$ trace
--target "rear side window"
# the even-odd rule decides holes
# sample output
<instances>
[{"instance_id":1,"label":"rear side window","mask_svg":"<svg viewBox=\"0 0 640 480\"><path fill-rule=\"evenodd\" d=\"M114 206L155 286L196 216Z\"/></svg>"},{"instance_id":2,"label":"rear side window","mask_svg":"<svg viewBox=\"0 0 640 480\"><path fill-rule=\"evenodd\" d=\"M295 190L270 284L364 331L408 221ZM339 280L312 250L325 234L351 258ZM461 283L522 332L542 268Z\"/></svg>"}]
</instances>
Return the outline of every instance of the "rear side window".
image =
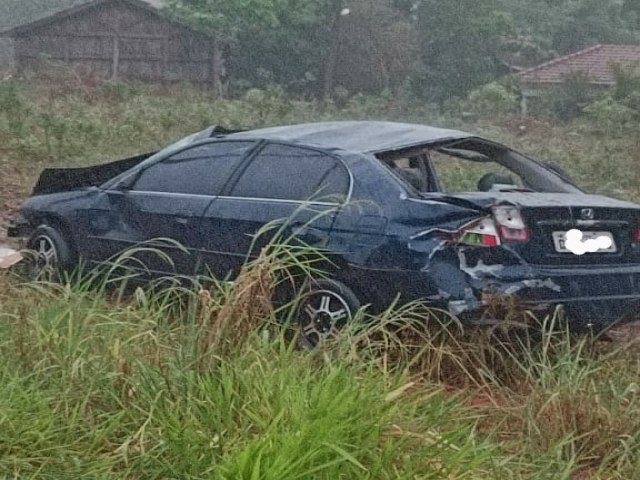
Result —
<instances>
[{"instance_id":1,"label":"rear side window","mask_svg":"<svg viewBox=\"0 0 640 480\"><path fill-rule=\"evenodd\" d=\"M279 199L301 201L311 200L316 201L329 201L334 202L344 199L348 192L349 186L349 176L347 170L339 161L328 155L309 149L285 145L272 144L266 146L254 159L242 174L232 192L232 196L254 198Z\"/></svg>"},{"instance_id":2,"label":"rear side window","mask_svg":"<svg viewBox=\"0 0 640 480\"><path fill-rule=\"evenodd\" d=\"M134 191L164 192L188 194L209 195L218 195L235 169L243 159L247 152L254 144L253 142L217 142L198 146L185 150L149 167L143 171L133 187Z\"/></svg>"}]
</instances>

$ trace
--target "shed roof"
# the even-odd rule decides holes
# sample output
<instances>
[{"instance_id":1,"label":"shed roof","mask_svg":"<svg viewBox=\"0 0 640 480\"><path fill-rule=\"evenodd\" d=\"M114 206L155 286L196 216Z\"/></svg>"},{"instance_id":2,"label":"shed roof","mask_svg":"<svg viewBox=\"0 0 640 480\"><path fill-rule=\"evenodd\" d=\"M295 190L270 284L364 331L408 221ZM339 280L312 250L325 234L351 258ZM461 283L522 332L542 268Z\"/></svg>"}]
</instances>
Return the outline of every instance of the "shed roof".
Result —
<instances>
[{"instance_id":1,"label":"shed roof","mask_svg":"<svg viewBox=\"0 0 640 480\"><path fill-rule=\"evenodd\" d=\"M580 72L586 74L589 79L589 83L603 85L615 85L614 65L619 65L623 67L640 67L640 45L596 45L569 55L563 56L521 72L517 75L523 83L536 84L553 84L562 83L567 75Z\"/></svg>"},{"instance_id":2,"label":"shed roof","mask_svg":"<svg viewBox=\"0 0 640 480\"><path fill-rule=\"evenodd\" d=\"M26 23L20 24L6 30L0 32L0 36L15 37L23 34L51 24L68 17L81 14L103 4L114 2L119 2L127 4L133 7L149 11L158 16L161 9L164 5L164 0L80 0L70 3L59 0L54 2L47 14L41 15ZM206 35L208 33L195 30L190 26L174 19L163 17L163 20L197 32Z\"/></svg>"},{"instance_id":3,"label":"shed roof","mask_svg":"<svg viewBox=\"0 0 640 480\"><path fill-rule=\"evenodd\" d=\"M461 131L445 129L414 124L380 121L338 121L330 122L309 123L252 130L228 135L228 138L254 138L280 140L321 147L331 149L336 148L359 153L380 153L449 140L455 140L473 137L473 135Z\"/></svg>"}]
</instances>

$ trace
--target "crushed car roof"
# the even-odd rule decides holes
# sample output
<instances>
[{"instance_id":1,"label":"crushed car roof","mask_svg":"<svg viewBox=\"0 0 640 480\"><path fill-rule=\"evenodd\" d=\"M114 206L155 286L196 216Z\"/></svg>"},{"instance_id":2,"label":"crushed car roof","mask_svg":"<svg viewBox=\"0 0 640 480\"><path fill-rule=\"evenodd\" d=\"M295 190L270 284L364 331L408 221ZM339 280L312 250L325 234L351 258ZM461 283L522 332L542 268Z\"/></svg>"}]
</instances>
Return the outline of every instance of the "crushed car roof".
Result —
<instances>
[{"instance_id":1,"label":"crushed car roof","mask_svg":"<svg viewBox=\"0 0 640 480\"><path fill-rule=\"evenodd\" d=\"M338 121L334 122L311 123L258 129L228 135L229 138L260 138L285 141L328 148L336 148L359 153L378 153L394 151L424 144L475 137L472 135L461 131L444 129L415 124L378 121Z\"/></svg>"}]
</instances>

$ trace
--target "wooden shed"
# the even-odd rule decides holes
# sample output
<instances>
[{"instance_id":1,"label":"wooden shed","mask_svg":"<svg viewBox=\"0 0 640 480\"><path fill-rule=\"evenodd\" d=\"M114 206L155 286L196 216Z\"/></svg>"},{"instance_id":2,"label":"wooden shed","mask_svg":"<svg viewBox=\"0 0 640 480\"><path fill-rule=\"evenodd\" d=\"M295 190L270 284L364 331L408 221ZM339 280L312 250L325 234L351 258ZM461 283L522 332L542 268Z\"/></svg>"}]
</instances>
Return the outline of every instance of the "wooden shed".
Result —
<instances>
[{"instance_id":1,"label":"wooden shed","mask_svg":"<svg viewBox=\"0 0 640 480\"><path fill-rule=\"evenodd\" d=\"M171 82L188 81L217 87L224 72L223 59L214 36L200 32L178 21L168 18L160 13L158 0L92 0L30 23L18 26L2 33L14 40L14 65L18 73L46 67L48 61L58 61L74 66L80 65L104 77L115 79L130 79L153 82Z\"/></svg>"}]
</instances>

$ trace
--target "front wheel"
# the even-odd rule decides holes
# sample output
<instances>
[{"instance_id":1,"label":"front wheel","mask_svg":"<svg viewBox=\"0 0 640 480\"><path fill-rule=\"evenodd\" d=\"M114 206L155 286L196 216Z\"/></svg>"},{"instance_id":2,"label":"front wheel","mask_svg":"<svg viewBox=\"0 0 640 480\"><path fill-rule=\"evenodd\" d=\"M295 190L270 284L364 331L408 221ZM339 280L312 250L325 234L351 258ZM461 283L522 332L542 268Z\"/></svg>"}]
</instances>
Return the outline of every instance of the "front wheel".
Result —
<instances>
[{"instance_id":1,"label":"front wheel","mask_svg":"<svg viewBox=\"0 0 640 480\"><path fill-rule=\"evenodd\" d=\"M296 321L300 329L298 336L298 342L301 347L311 349L317 346L325 340L337 336L339 332L353 317L360 307L360 303L354 293L345 285L337 281L325 279L309 281L303 289L302 296L297 308Z\"/></svg>"},{"instance_id":2,"label":"front wheel","mask_svg":"<svg viewBox=\"0 0 640 480\"><path fill-rule=\"evenodd\" d=\"M27 248L32 252L27 261L25 275L31 280L58 279L63 272L72 268L74 264L74 259L72 247L62 234L55 228L46 225L42 225L35 229L27 243Z\"/></svg>"}]
</instances>

